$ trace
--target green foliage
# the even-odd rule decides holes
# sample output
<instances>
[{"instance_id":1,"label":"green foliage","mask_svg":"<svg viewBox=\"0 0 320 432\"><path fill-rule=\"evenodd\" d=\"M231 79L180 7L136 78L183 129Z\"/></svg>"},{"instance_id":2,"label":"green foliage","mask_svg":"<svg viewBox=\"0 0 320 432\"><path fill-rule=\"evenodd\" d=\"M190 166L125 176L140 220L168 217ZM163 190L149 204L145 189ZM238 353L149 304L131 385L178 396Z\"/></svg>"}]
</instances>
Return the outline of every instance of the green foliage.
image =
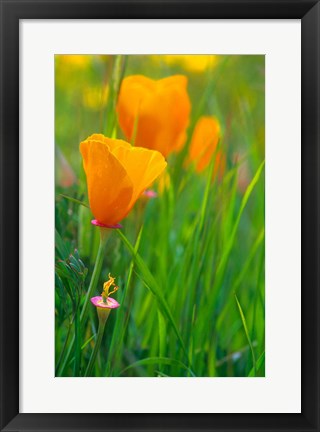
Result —
<instances>
[{"instance_id":1,"label":"green foliage","mask_svg":"<svg viewBox=\"0 0 320 432\"><path fill-rule=\"evenodd\" d=\"M56 263L55 270L56 292L63 308L64 314L61 315L68 320L68 329L60 356L55 369L58 370L66 350L70 335L71 327L74 326L74 335L75 339L74 354L75 361L74 364L74 375L79 377L81 365L81 340L80 317L80 304L83 294L83 288L88 270L80 259L79 252L75 249L72 255L68 253L58 232L56 231L55 240L56 238ZM59 330L56 325L56 343L57 345ZM55 303L59 304L58 299Z\"/></svg>"},{"instance_id":2,"label":"green foliage","mask_svg":"<svg viewBox=\"0 0 320 432\"><path fill-rule=\"evenodd\" d=\"M264 261L265 237L264 122L264 56L220 56L216 67L199 72L189 69L182 63L168 63L160 57L157 62L148 56L93 56L85 66L69 66L61 76L62 60L56 59L55 109L56 113L56 142L63 157L68 163L67 178L73 181L63 183L57 174L55 210L56 220L56 269L55 302L56 370L64 376L83 376L94 348L98 329L98 320L95 308L88 303L86 320L80 320L99 250L102 271L95 274L94 295L99 295L109 272L117 278L118 291L113 295L120 303L120 308L111 311L92 372L93 376L221 377L228 376L265 376L265 304ZM187 142L181 152L168 157L169 184L163 190L155 183L159 197L145 201L140 200L122 223L123 229L112 231L103 252L99 247L99 228L92 226L84 173L78 144L92 133L108 133L123 139L123 133L116 123L114 108L121 76L139 74L157 78L181 73L188 76L188 91L193 104ZM186 164L193 128L201 115L216 115L221 123L222 139L219 145L226 155L226 169L222 177L214 176L215 158L203 173L197 173L192 165ZM105 102L101 94L96 105L88 97L90 89L110 89Z\"/></svg>"}]
</instances>

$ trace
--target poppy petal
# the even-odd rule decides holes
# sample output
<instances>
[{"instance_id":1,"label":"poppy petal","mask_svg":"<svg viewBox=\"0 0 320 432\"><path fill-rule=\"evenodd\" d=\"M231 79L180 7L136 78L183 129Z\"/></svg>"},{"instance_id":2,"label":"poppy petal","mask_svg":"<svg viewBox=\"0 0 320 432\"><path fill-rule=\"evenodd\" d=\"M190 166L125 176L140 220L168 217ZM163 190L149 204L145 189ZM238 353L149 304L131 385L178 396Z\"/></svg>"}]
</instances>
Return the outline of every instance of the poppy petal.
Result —
<instances>
[{"instance_id":1,"label":"poppy petal","mask_svg":"<svg viewBox=\"0 0 320 432\"><path fill-rule=\"evenodd\" d=\"M130 149L123 147L117 147L113 152L114 156L122 163L130 178L134 187L130 205L131 207L139 197L153 182L163 171L167 164L161 153L138 147L131 147Z\"/></svg>"},{"instance_id":2,"label":"poppy petal","mask_svg":"<svg viewBox=\"0 0 320 432\"><path fill-rule=\"evenodd\" d=\"M85 171L87 178L88 192L91 211L97 220L106 225L114 225L125 217L132 198L134 188L131 179L122 165L118 160L111 152L109 147L105 142L89 139L80 143L80 150L83 157L83 162Z\"/></svg>"},{"instance_id":3,"label":"poppy petal","mask_svg":"<svg viewBox=\"0 0 320 432\"><path fill-rule=\"evenodd\" d=\"M195 127L190 145L189 156L191 160L196 162L196 168L199 173L206 168L209 164L212 157L216 150L220 137L220 125L218 121L215 117L211 117L203 116L198 121Z\"/></svg>"}]
</instances>

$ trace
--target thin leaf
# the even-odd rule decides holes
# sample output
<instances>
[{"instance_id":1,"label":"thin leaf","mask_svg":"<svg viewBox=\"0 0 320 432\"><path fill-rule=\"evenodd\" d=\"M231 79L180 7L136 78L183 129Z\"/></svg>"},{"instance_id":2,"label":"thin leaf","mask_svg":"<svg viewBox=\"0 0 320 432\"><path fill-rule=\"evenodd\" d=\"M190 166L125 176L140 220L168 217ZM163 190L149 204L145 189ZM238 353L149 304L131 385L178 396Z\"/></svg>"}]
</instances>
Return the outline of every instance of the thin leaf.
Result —
<instances>
[{"instance_id":1,"label":"thin leaf","mask_svg":"<svg viewBox=\"0 0 320 432\"><path fill-rule=\"evenodd\" d=\"M68 195L60 194L60 196L72 202L85 207L90 209L90 206L87 204L79 200L72 197L66 196Z\"/></svg>"},{"instance_id":2,"label":"thin leaf","mask_svg":"<svg viewBox=\"0 0 320 432\"><path fill-rule=\"evenodd\" d=\"M137 267L143 275L143 281L145 285L152 293L156 297L161 313L166 317L173 328L176 335L187 358L188 356L186 348L181 335L173 318L172 314L168 305L166 301L162 295L161 290L156 281L149 270L139 254L135 252L134 248L121 231L117 229L117 233L120 237L128 249L131 253L135 261Z\"/></svg>"},{"instance_id":3,"label":"thin leaf","mask_svg":"<svg viewBox=\"0 0 320 432\"><path fill-rule=\"evenodd\" d=\"M253 345L250 337L246 321L243 311L239 302L236 294L233 295L235 295L235 299L238 307L242 322L245 332L250 348L252 356L253 365L254 373L254 377L256 373L256 362Z\"/></svg>"},{"instance_id":4,"label":"thin leaf","mask_svg":"<svg viewBox=\"0 0 320 432\"><path fill-rule=\"evenodd\" d=\"M159 338L159 357L163 358L165 357L166 347L166 329L165 320L162 314L158 310L158 318ZM159 369L161 370L161 365L159 365Z\"/></svg>"},{"instance_id":5,"label":"thin leaf","mask_svg":"<svg viewBox=\"0 0 320 432\"><path fill-rule=\"evenodd\" d=\"M156 357L151 357L149 358L143 359L136 362L130 365L121 371L120 375L122 375L127 371L130 369L137 367L146 365L161 364L169 365L174 366L178 366L187 371L192 377L196 377L192 370L183 363L181 361L170 358Z\"/></svg>"},{"instance_id":6,"label":"thin leaf","mask_svg":"<svg viewBox=\"0 0 320 432\"><path fill-rule=\"evenodd\" d=\"M84 343L81 347L81 350L83 350L92 340L96 338L97 334L96 333L94 334L86 341Z\"/></svg>"},{"instance_id":7,"label":"thin leaf","mask_svg":"<svg viewBox=\"0 0 320 432\"><path fill-rule=\"evenodd\" d=\"M58 231L56 229L55 231L55 245L57 253L60 259L64 260L69 256L69 252L66 247Z\"/></svg>"},{"instance_id":8,"label":"thin leaf","mask_svg":"<svg viewBox=\"0 0 320 432\"><path fill-rule=\"evenodd\" d=\"M264 160L259 167L254 177L251 182L247 188L245 193L241 202L240 209L232 230L229 241L218 265L217 271L217 275L223 272L233 246L236 234L241 218L243 212L245 208L253 190L259 179L264 165Z\"/></svg>"},{"instance_id":9,"label":"thin leaf","mask_svg":"<svg viewBox=\"0 0 320 432\"><path fill-rule=\"evenodd\" d=\"M256 363L256 371L253 367L248 375L248 377L254 377L259 370L263 367L264 367L265 363L265 351L263 351L263 352L258 359Z\"/></svg>"},{"instance_id":10,"label":"thin leaf","mask_svg":"<svg viewBox=\"0 0 320 432\"><path fill-rule=\"evenodd\" d=\"M106 376L109 376L110 372L112 373L112 368L111 370L112 363L111 359L115 359L118 354L125 334L127 329L129 318L129 313L126 314L122 307L120 310L118 316L112 336L108 357L106 369ZM134 259L132 258L130 263L128 275L127 280L120 303L124 304L125 299L130 286L133 273L134 263ZM137 253L139 249L141 239L143 230L143 225L139 232L134 248L135 253Z\"/></svg>"}]
</instances>

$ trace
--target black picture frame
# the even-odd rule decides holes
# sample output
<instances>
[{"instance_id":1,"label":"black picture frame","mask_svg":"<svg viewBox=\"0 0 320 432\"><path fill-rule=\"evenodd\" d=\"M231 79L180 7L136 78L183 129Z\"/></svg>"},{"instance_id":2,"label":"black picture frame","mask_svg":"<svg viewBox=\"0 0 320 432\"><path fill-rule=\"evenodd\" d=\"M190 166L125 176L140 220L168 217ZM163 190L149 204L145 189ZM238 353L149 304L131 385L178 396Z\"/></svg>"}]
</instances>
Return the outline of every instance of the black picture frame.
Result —
<instances>
[{"instance_id":1,"label":"black picture frame","mask_svg":"<svg viewBox=\"0 0 320 432\"><path fill-rule=\"evenodd\" d=\"M320 38L320 0L179 0L166 1L126 0L101 1L78 0L74 1L34 0L0 0L1 22L1 141L0 174L1 188L0 263L1 351L1 392L0 396L1 410L0 426L2 431L67 431L71 430L110 431L202 431L248 430L263 431L319 431L319 314L319 135L320 105L319 90ZM302 236L302 414L53 414L19 414L19 323L16 312L9 306L12 296L19 297L19 217L19 192L19 19L94 19L135 18L156 19L166 18L229 19L301 19L302 29Z\"/></svg>"}]
</instances>

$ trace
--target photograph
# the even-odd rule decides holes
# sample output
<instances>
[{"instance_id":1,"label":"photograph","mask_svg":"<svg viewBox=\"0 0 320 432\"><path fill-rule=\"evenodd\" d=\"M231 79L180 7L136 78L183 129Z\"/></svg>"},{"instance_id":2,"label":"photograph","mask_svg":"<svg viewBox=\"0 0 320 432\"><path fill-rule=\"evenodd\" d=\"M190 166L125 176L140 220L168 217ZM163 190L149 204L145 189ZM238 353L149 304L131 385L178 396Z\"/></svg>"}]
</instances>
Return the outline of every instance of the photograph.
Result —
<instances>
[{"instance_id":1,"label":"photograph","mask_svg":"<svg viewBox=\"0 0 320 432\"><path fill-rule=\"evenodd\" d=\"M63 0L15 1L1 0L0 113L1 283L0 431L62 431L221 432L320 432L319 292L320 86L320 0L185 1L129 0Z\"/></svg>"},{"instance_id":2,"label":"photograph","mask_svg":"<svg viewBox=\"0 0 320 432\"><path fill-rule=\"evenodd\" d=\"M190 378L265 377L265 153L265 55L170 54L120 55L71 53L54 55L55 263L54 311L55 377L136 378Z\"/></svg>"}]
</instances>

